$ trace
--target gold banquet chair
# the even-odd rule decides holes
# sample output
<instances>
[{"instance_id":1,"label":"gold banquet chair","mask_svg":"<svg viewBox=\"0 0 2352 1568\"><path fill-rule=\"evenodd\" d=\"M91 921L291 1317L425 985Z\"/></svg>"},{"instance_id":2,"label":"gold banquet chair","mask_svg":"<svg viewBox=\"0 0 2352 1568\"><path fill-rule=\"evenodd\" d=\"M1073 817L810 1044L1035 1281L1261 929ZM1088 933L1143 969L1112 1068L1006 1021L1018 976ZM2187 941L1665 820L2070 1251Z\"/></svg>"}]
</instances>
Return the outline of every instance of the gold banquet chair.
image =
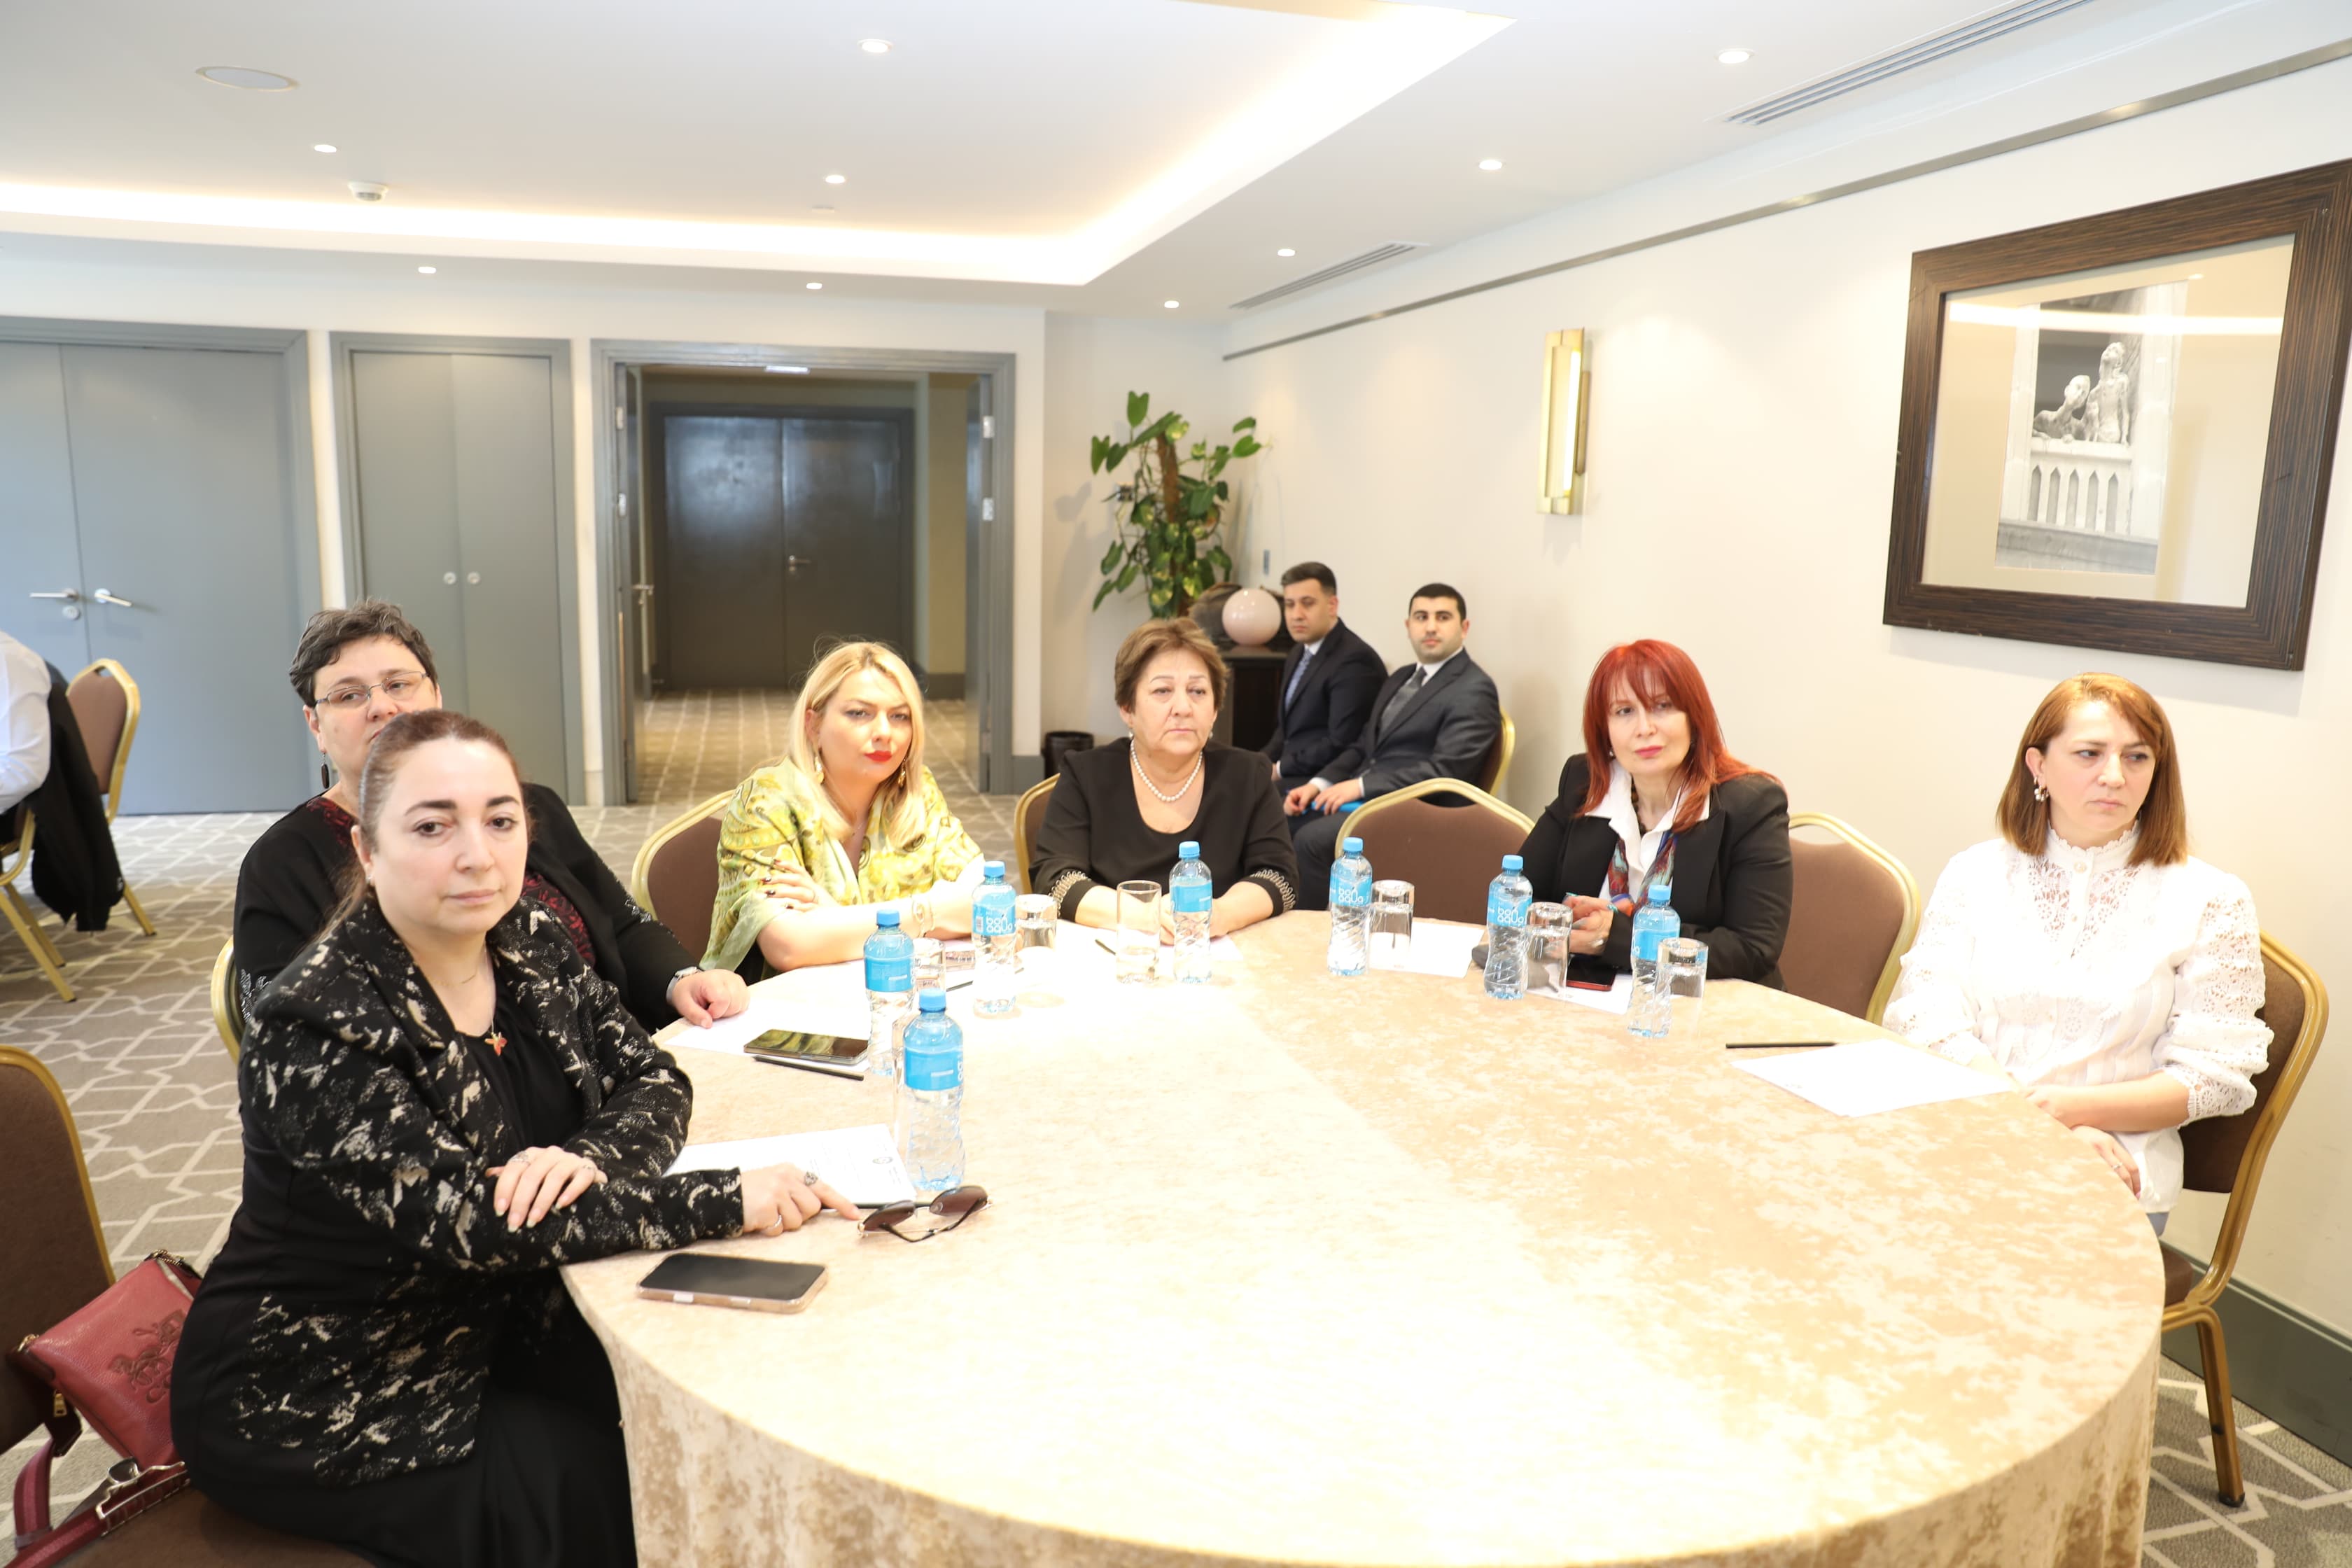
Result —
<instances>
[{"instance_id":1,"label":"gold banquet chair","mask_svg":"<svg viewBox=\"0 0 2352 1568\"><path fill-rule=\"evenodd\" d=\"M641 847L633 865L630 886L635 900L674 933L689 955L698 962L708 947L719 883L717 856L723 813L736 792L730 790L713 795L656 830Z\"/></svg>"},{"instance_id":2,"label":"gold banquet chair","mask_svg":"<svg viewBox=\"0 0 2352 1568\"><path fill-rule=\"evenodd\" d=\"M100 658L76 675L68 685L68 694L92 771L100 782L106 804L106 820L110 830L119 808L123 778L142 711L139 686L121 664L111 658ZM126 876L122 885L123 900L146 936L158 934Z\"/></svg>"},{"instance_id":3,"label":"gold banquet chair","mask_svg":"<svg viewBox=\"0 0 2352 1568\"><path fill-rule=\"evenodd\" d=\"M1380 879L1402 879L1413 884L1415 916L1477 924L1485 921L1487 888L1504 855L1517 853L1534 825L1528 818L1478 787L1457 779L1431 779L1375 798L1349 816L1344 833L1360 839ZM1463 805L1444 805L1433 796L1457 796Z\"/></svg>"},{"instance_id":4,"label":"gold banquet chair","mask_svg":"<svg viewBox=\"0 0 2352 1568\"><path fill-rule=\"evenodd\" d=\"M1498 732L1486 758L1481 764L1480 774L1475 783L1481 791L1493 795L1507 771L1516 746L1516 727L1507 711L1502 711Z\"/></svg>"},{"instance_id":5,"label":"gold banquet chair","mask_svg":"<svg viewBox=\"0 0 2352 1568\"><path fill-rule=\"evenodd\" d=\"M16 813L16 826L12 838L0 843L0 910L60 999L71 1003L77 996L63 973L64 958L18 890L15 883L29 863L35 839L35 815L29 805L24 805Z\"/></svg>"},{"instance_id":6,"label":"gold banquet chair","mask_svg":"<svg viewBox=\"0 0 2352 1568\"><path fill-rule=\"evenodd\" d=\"M209 985L210 1009L215 1029L234 1064L240 1059L242 1037L246 1024L232 939L223 943L212 971Z\"/></svg>"},{"instance_id":7,"label":"gold banquet chair","mask_svg":"<svg viewBox=\"0 0 2352 1568\"><path fill-rule=\"evenodd\" d=\"M1791 994L1879 1025L1918 922L1922 902L1916 881L1900 860L1846 822L1826 814L1801 813L1790 817L1793 898L1780 965L1786 988ZM1827 836L1827 841L1800 836L1808 831Z\"/></svg>"},{"instance_id":8,"label":"gold banquet chair","mask_svg":"<svg viewBox=\"0 0 2352 1568\"><path fill-rule=\"evenodd\" d=\"M2221 1502L2235 1508L2246 1500L2226 1352L2217 1303L2229 1285L2248 1225L2261 1174L2281 1126L2309 1071L2326 1026L2328 1006L2326 986L2305 963L2266 932L2262 940L2266 999L2261 1015L2273 1032L2267 1067L2255 1079L2256 1103L2241 1115L2190 1121L2180 1130L2184 1152L2184 1189L2229 1194L2210 1258L2200 1272L2196 1261L2167 1244L2161 1247L2167 1284L2162 1330L2192 1328L2197 1331L2213 1441L2217 1487Z\"/></svg>"},{"instance_id":9,"label":"gold banquet chair","mask_svg":"<svg viewBox=\"0 0 2352 1568\"><path fill-rule=\"evenodd\" d=\"M1056 776L1050 775L1023 794L1014 808L1015 869L1021 891L1025 894L1036 891L1032 880L1032 866L1038 835L1044 824Z\"/></svg>"}]
</instances>

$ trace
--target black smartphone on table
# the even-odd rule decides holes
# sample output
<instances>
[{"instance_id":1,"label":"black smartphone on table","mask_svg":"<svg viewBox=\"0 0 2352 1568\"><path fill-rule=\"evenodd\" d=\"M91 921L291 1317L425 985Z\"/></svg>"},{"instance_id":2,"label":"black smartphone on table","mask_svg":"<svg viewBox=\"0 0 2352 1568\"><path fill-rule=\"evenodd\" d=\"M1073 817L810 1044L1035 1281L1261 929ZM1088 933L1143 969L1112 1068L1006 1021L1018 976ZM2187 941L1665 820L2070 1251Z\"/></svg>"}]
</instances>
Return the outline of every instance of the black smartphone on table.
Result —
<instances>
[{"instance_id":1,"label":"black smartphone on table","mask_svg":"<svg viewBox=\"0 0 2352 1568\"><path fill-rule=\"evenodd\" d=\"M1619 973L1608 961L1595 954L1576 954L1570 956L1565 967L1562 984L1568 987L1605 992L1613 988Z\"/></svg>"},{"instance_id":2,"label":"black smartphone on table","mask_svg":"<svg viewBox=\"0 0 2352 1568\"><path fill-rule=\"evenodd\" d=\"M824 1266L712 1254L679 1253L667 1257L638 1282L638 1295L649 1299L785 1313L801 1311L827 1279Z\"/></svg>"},{"instance_id":3,"label":"black smartphone on table","mask_svg":"<svg viewBox=\"0 0 2352 1568\"><path fill-rule=\"evenodd\" d=\"M761 1061L862 1079L870 1041L862 1037L839 1037L829 1034L771 1029L743 1044L744 1053Z\"/></svg>"}]
</instances>

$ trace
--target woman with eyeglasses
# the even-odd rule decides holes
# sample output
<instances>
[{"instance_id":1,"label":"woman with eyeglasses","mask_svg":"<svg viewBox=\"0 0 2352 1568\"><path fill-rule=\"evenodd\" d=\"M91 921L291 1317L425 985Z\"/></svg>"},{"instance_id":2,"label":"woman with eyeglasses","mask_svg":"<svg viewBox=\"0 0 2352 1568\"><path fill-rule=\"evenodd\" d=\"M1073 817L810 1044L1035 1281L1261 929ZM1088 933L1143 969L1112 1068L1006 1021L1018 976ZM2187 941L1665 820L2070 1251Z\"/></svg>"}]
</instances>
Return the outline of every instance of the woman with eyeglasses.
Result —
<instances>
[{"instance_id":1,"label":"woman with eyeglasses","mask_svg":"<svg viewBox=\"0 0 2352 1568\"><path fill-rule=\"evenodd\" d=\"M356 877L328 930L258 998L239 1067L244 1175L239 1209L184 1319L171 1388L172 1431L193 1483L222 1506L278 1531L342 1544L373 1563L431 1568L621 1568L635 1561L627 1458L610 1362L559 1279L559 1266L717 1237L797 1229L827 1209L856 1221L858 1209L793 1165L666 1174L688 1131L692 1086L582 958L572 933L544 902L526 897L532 824L512 754L495 731L461 713L431 710L398 715L383 728L354 779Z\"/></svg>"},{"instance_id":2,"label":"woman with eyeglasses","mask_svg":"<svg viewBox=\"0 0 2352 1568\"><path fill-rule=\"evenodd\" d=\"M232 931L241 998L249 1014L259 993L322 932L352 865L358 782L375 738L400 714L442 706L433 657L424 636L395 605L371 598L312 616L288 673L311 734L332 775L329 787L282 817L254 843L241 864ZM586 840L556 792L534 784L523 791L532 832L521 892L551 911L589 968L617 988L633 1015L650 1031L681 1016L697 1026L740 1012L747 1005L745 982L730 972L701 969L668 930L638 907Z\"/></svg>"}]
</instances>

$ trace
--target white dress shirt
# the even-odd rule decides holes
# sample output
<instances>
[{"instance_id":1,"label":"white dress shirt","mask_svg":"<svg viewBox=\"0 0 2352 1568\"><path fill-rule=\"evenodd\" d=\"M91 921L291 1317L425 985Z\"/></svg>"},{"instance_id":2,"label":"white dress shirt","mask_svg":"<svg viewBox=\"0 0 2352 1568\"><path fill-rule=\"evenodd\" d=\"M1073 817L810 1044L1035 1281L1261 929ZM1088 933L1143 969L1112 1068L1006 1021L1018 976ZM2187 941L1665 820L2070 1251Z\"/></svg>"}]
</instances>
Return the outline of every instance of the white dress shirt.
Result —
<instances>
[{"instance_id":1,"label":"white dress shirt","mask_svg":"<svg viewBox=\"0 0 2352 1568\"><path fill-rule=\"evenodd\" d=\"M2168 866L2128 864L2137 833L2097 850L2076 849L2052 834L2042 856L2027 856L2001 838L1979 844L1954 857L1938 879L1885 1020L1887 1028L1963 1063L1990 1058L2026 1087L2108 1085L2167 1072L2189 1089L2188 1120L2244 1112L2254 1101L2252 1080L2266 1065L2271 1031L2254 1016L2266 995L2258 923L2251 895L2242 880L2194 858ZM2140 1205L2150 1213L2168 1212L2181 1191L2183 1155L2178 1129L2115 1134L2140 1169Z\"/></svg>"},{"instance_id":2,"label":"white dress shirt","mask_svg":"<svg viewBox=\"0 0 2352 1568\"><path fill-rule=\"evenodd\" d=\"M51 683L45 661L23 644L0 632L0 812L5 812L33 794L47 778L50 761L50 729L47 704Z\"/></svg>"},{"instance_id":3,"label":"white dress shirt","mask_svg":"<svg viewBox=\"0 0 2352 1568\"><path fill-rule=\"evenodd\" d=\"M1683 795L1679 789L1670 807L1659 818L1656 826L1645 831L1641 827L1631 776L1622 764L1613 760L1609 764L1612 781L1601 804L1584 815L1603 820L1615 831L1624 847L1628 870L1628 889L1637 899L1643 896L1643 887L1665 837L1681 812ZM1611 895L1606 871L1595 895L1605 900ZM1711 793L1701 807L1697 821L1705 821L1711 813Z\"/></svg>"}]
</instances>

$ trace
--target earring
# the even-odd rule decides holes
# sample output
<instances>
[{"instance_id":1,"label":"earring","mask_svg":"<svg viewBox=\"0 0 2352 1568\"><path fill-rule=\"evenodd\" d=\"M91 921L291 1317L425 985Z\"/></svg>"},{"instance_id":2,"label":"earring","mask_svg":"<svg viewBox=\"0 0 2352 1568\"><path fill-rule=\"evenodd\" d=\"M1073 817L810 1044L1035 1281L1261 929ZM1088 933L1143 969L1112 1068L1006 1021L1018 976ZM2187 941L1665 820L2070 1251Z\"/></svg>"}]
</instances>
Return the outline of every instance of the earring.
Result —
<instances>
[{"instance_id":1,"label":"earring","mask_svg":"<svg viewBox=\"0 0 2352 1568\"><path fill-rule=\"evenodd\" d=\"M2046 803L2048 796L2044 784L2037 778L2032 793L2035 801Z\"/></svg>"}]
</instances>

